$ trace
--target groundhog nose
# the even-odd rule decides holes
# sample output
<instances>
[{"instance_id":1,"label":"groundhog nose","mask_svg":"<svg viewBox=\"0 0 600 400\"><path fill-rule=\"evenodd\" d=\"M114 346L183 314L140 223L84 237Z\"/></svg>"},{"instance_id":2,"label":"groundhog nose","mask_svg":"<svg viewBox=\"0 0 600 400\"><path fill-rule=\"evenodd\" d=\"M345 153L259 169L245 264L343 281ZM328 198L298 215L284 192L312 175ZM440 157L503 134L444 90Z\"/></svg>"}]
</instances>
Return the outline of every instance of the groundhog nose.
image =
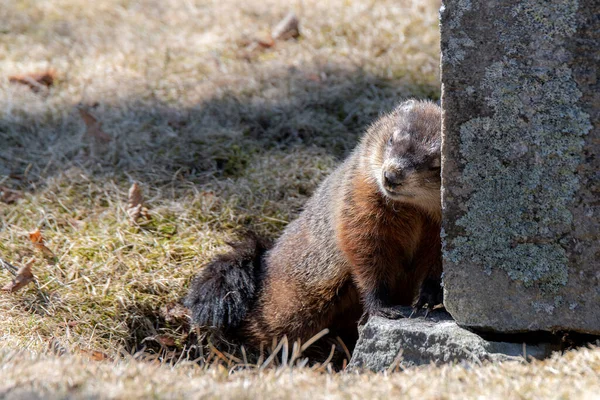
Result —
<instances>
[{"instance_id":1,"label":"groundhog nose","mask_svg":"<svg viewBox=\"0 0 600 400\"><path fill-rule=\"evenodd\" d=\"M393 188L401 185L403 180L403 175L401 171L385 171L383 175L384 175L385 184L390 187Z\"/></svg>"}]
</instances>

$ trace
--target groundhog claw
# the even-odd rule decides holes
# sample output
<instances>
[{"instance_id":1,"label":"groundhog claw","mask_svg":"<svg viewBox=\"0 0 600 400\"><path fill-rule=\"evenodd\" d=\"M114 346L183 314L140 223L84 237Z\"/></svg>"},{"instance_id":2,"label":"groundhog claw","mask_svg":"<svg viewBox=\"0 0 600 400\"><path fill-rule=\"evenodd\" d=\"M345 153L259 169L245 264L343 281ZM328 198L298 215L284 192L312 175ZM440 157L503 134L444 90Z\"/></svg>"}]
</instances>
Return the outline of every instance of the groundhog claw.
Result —
<instances>
[{"instance_id":1,"label":"groundhog claw","mask_svg":"<svg viewBox=\"0 0 600 400\"><path fill-rule=\"evenodd\" d=\"M436 279L426 279L423 283L421 287L420 293L418 298L413 305L413 313L411 313L411 316L418 313L421 309L427 306L425 313L425 317L432 311L434 306L438 305L443 303L443 292L440 280Z\"/></svg>"}]
</instances>

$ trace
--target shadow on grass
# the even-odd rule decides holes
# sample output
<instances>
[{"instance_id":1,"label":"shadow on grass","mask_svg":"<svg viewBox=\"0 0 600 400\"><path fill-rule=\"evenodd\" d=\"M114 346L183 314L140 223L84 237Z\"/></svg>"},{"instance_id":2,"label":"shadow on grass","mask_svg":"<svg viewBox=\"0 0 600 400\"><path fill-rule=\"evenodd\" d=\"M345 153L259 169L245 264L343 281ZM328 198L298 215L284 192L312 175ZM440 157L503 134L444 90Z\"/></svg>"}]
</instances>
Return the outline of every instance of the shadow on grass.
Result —
<instances>
[{"instance_id":1,"label":"shadow on grass","mask_svg":"<svg viewBox=\"0 0 600 400\"><path fill-rule=\"evenodd\" d=\"M194 106L184 108L170 105L156 98L126 98L119 102L104 102L102 98L88 98L83 106L102 123L102 129L114 139L107 145L101 145L84 134L85 127L77 111L78 104L68 104L61 109L37 113L27 111L27 107L21 107L23 114L11 120L0 120L0 137L3 143L0 152L0 175L10 176L9 182L14 188L23 189L25 172L36 183L75 165L82 166L93 173L123 175L146 181L177 175L193 182L208 175L234 177L242 173L249 160L271 150L287 151L310 148L318 148L339 158L345 156L353 147L360 133L382 112L390 109L404 97L438 98L440 88L396 82L374 76L359 69L350 72L341 66L329 66L316 73L305 73L294 68L272 72L268 82L260 82L254 93L245 93L233 87L223 87L219 94Z\"/></svg>"},{"instance_id":2,"label":"shadow on grass","mask_svg":"<svg viewBox=\"0 0 600 400\"><path fill-rule=\"evenodd\" d=\"M311 157L315 154L341 158L348 154L365 128L381 113L389 110L402 99L409 97L438 99L440 88L383 79L359 69L350 71L342 66L330 65L314 73L293 69L272 71L268 81L258 81L259 88L247 93L238 88L224 86L219 94L190 107L173 106L152 96L146 98L126 97L120 102L106 102L101 98L88 98L83 106L102 123L102 129L113 138L106 146L85 135L85 127L75 104L68 103L63 108L31 113L21 105L22 114L9 120L0 120L0 177L4 186L33 193L44 186L45 180L64 173L75 166L82 169L87 175L100 182L107 178L127 186L127 182L138 180L150 187L173 185L173 196L176 201L179 187L194 185L200 187L208 182L233 180L244 175L248 167L264 157L274 154L293 154L299 157ZM133 299L123 311L128 332L125 348L139 350L144 348L157 354L190 345L195 339L186 335L190 328L186 319L167 320L159 311L162 305ZM253 224L253 212L239 208L234 211L237 225ZM153 339L170 332L180 338L174 345ZM301 195L308 196L313 187L297 189ZM231 193L217 193L226 203ZM43 95L52 96L63 88L58 87ZM263 174L268 178L274 172L266 169ZM157 299L164 294L149 293Z\"/></svg>"}]
</instances>

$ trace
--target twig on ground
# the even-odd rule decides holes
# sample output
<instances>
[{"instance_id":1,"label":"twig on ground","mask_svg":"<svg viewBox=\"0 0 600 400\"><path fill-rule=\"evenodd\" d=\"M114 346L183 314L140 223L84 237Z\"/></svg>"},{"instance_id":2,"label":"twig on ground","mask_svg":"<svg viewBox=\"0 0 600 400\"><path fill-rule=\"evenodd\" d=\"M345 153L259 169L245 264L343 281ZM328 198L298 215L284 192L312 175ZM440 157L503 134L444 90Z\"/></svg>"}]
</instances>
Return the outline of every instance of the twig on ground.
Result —
<instances>
[{"instance_id":1,"label":"twig on ground","mask_svg":"<svg viewBox=\"0 0 600 400\"><path fill-rule=\"evenodd\" d=\"M0 257L0 266L1 266L7 270L14 276L16 276L18 269L18 268L9 263Z\"/></svg>"}]
</instances>

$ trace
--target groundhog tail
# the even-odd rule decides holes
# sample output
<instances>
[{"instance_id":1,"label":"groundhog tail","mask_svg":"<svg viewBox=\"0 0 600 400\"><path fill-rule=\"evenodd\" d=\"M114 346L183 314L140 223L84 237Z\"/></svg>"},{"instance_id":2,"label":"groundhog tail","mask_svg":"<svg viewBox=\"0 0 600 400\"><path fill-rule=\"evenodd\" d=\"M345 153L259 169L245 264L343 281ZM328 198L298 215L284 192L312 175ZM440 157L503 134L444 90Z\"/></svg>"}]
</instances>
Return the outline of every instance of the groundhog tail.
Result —
<instances>
[{"instance_id":1,"label":"groundhog tail","mask_svg":"<svg viewBox=\"0 0 600 400\"><path fill-rule=\"evenodd\" d=\"M269 246L267 242L261 239L257 235L250 233L241 242L230 244L233 248L230 252L219 255L203 268L193 281L189 292L184 303L191 311L193 322L202 327L206 327L222 332L226 332L239 327L254 301L261 277L263 257Z\"/></svg>"}]
</instances>

